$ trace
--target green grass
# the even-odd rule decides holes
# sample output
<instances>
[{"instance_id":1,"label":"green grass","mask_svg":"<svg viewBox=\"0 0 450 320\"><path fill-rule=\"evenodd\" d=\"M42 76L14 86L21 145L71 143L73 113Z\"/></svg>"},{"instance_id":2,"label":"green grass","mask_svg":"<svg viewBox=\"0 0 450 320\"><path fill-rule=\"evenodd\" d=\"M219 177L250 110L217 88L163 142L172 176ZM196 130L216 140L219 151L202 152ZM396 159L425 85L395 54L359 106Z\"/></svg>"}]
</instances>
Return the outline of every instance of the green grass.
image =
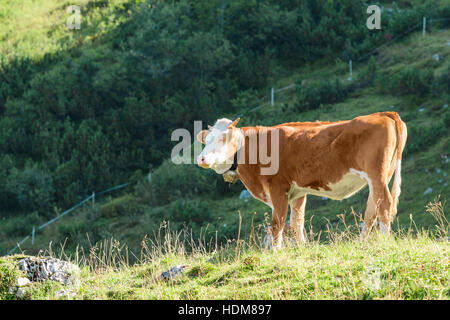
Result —
<instances>
[{"instance_id":1,"label":"green grass","mask_svg":"<svg viewBox=\"0 0 450 320\"><path fill-rule=\"evenodd\" d=\"M328 242L321 241L321 233L316 233L309 227L307 244L295 244L286 238L281 249L275 251L263 249L260 243L262 233L256 230L247 237L241 237L240 229L236 238L223 244L207 243L201 238L194 241L191 234L180 231L172 231L166 224L152 237L143 237L136 263L130 263L130 252L127 246L114 239L102 241L90 247L88 251L79 248L73 253L61 250L57 253L51 246L39 256L50 256L72 262L80 267L75 287L66 287L54 281L34 282L24 288L25 294L22 299L48 300L67 299L75 300L98 299L111 300L170 299L221 299L225 300L242 299L303 299L307 300L336 299L356 300L369 299L450 300L450 285L448 233L449 224L445 214L445 203L437 199L424 207L424 213L430 215L436 224L432 230L419 230L413 219L407 228L400 229L388 236L379 234L376 230L363 240L355 229L343 223L344 228L329 228L326 233ZM26 256L19 254L0 258L0 299L16 299L10 290L19 277L26 276L19 270L18 261ZM171 279L160 280L161 273L178 265L186 266L184 271ZM61 289L67 293L61 296Z\"/></svg>"},{"instance_id":2,"label":"green grass","mask_svg":"<svg viewBox=\"0 0 450 320\"><path fill-rule=\"evenodd\" d=\"M44 1L30 0L17 1L13 0L4 0L0 5L0 56L7 60L15 58L28 58L37 62L46 54L56 54L84 44L91 45L93 41L127 19L127 15L115 15L113 11L123 9L128 0L110 0L104 1L80 0L76 2L81 11L81 30L70 30L67 26L67 21L73 13L66 13L67 7L75 4L71 1L49 0Z\"/></svg>"},{"instance_id":3,"label":"green grass","mask_svg":"<svg viewBox=\"0 0 450 320\"><path fill-rule=\"evenodd\" d=\"M390 237L374 234L364 241L360 241L357 235L347 232L344 239L338 239L342 234L334 233L335 242L326 244L311 240L306 246L287 244L279 251L265 251L247 240L233 241L209 251L202 246L192 247L192 243L180 240L179 233L170 233L161 238L143 241L140 262L133 265L127 263L126 249L116 241L104 242L91 250L89 255L73 262L80 264L80 285L67 296L61 297L56 294L62 287L56 282L33 283L27 290L26 299L219 299L450 299L448 241L423 232L413 236L411 232L396 234ZM20 273L17 268L17 260L23 256L0 257L0 267L7 276L0 277L0 289L4 292ZM163 281L158 278L162 272L180 264L187 266L184 272L170 280ZM15 298L4 294L3 299Z\"/></svg>"}]
</instances>

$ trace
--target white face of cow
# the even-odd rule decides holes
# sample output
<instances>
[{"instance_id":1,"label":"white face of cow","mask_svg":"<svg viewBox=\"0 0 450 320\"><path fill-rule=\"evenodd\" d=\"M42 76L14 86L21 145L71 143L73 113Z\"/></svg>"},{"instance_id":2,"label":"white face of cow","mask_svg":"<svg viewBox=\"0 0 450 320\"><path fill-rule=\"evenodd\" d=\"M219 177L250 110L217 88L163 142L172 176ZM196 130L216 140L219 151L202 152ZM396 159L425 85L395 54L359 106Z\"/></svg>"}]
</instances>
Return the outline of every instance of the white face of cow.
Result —
<instances>
[{"instance_id":1,"label":"white face of cow","mask_svg":"<svg viewBox=\"0 0 450 320\"><path fill-rule=\"evenodd\" d=\"M233 163L234 156L237 151L239 143L240 131L235 126L239 120L239 118L233 122L233 121L224 118L218 120L214 126L209 128L209 130L202 130L197 136L198 141L206 145L198 157L197 160L198 165L204 168L209 168L214 170L217 174L222 174L229 170Z\"/></svg>"}]
</instances>

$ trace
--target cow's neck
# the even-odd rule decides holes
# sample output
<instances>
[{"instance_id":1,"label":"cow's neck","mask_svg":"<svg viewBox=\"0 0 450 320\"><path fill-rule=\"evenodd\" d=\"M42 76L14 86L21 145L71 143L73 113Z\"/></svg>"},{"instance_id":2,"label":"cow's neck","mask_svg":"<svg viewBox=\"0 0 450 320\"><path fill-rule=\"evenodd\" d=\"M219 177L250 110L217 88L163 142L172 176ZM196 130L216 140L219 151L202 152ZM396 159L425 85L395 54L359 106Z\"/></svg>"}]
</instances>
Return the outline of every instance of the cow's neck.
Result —
<instances>
[{"instance_id":1,"label":"cow's neck","mask_svg":"<svg viewBox=\"0 0 450 320\"><path fill-rule=\"evenodd\" d=\"M236 128L238 131L239 136L238 139L238 144L237 149L233 157L233 163L229 170L226 171L223 175L226 182L234 183L235 182L239 179L238 174L238 154L244 144L244 136L241 129Z\"/></svg>"}]
</instances>

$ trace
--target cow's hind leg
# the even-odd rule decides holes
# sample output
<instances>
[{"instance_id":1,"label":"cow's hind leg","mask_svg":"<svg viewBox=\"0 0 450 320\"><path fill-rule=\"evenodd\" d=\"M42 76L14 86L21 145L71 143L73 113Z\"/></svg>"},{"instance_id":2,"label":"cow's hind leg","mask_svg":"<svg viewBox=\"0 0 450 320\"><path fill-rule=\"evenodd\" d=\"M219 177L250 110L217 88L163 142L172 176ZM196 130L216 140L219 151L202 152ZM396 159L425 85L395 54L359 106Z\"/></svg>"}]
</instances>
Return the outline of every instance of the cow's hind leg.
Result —
<instances>
[{"instance_id":1,"label":"cow's hind leg","mask_svg":"<svg viewBox=\"0 0 450 320\"><path fill-rule=\"evenodd\" d=\"M376 215L379 219L380 229L381 233L386 234L390 234L390 227L392 219L392 213L393 209L394 201L390 192L388 186L385 182L380 182L378 183L374 183L373 199L375 206L376 211Z\"/></svg>"},{"instance_id":2,"label":"cow's hind leg","mask_svg":"<svg viewBox=\"0 0 450 320\"><path fill-rule=\"evenodd\" d=\"M363 228L361 232L361 239L365 239L370 233L372 229L377 217L376 206L373 200L372 193L370 193L367 201L367 205L366 210L364 216L364 224Z\"/></svg>"},{"instance_id":3,"label":"cow's hind leg","mask_svg":"<svg viewBox=\"0 0 450 320\"><path fill-rule=\"evenodd\" d=\"M306 202L306 196L297 199L292 202L291 206L291 214L290 223L293 229L296 242L299 243L306 243L306 240L304 228L304 221Z\"/></svg>"},{"instance_id":4,"label":"cow's hind leg","mask_svg":"<svg viewBox=\"0 0 450 320\"><path fill-rule=\"evenodd\" d=\"M384 234L390 234L390 227L393 216L392 216L395 204L386 182L382 179L368 179L368 180L370 192L364 217L364 226L360 236L363 238L367 237L374 225L377 218L379 219L380 231Z\"/></svg>"}]
</instances>

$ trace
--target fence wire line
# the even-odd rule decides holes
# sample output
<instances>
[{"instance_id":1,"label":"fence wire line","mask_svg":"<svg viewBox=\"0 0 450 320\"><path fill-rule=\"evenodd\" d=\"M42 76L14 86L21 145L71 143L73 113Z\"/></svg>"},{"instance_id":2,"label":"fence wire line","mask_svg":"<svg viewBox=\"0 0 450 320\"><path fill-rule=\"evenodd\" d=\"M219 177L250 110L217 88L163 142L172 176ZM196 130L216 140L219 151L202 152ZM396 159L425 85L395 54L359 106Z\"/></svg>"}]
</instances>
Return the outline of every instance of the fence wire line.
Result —
<instances>
[{"instance_id":1,"label":"fence wire line","mask_svg":"<svg viewBox=\"0 0 450 320\"><path fill-rule=\"evenodd\" d=\"M412 32L417 28L424 24L421 22L412 27L406 31L400 34L380 45L372 49L367 53L355 60L355 61L359 62L378 51L379 49L392 44L399 40L400 38L405 36ZM265 103L258 105L247 110L244 110L238 114L235 115L234 118L239 117L246 113L254 112L264 106L270 104L270 102L265 102ZM274 92L276 93L291 89L296 87L296 82L289 85L279 89L275 89ZM450 21L450 18L439 18L435 19L431 19L427 20L427 23L433 22L446 21ZM263 101L261 100L267 99L268 95L264 95L264 96L258 99L258 101ZM321 76L326 76L330 75L335 71L332 71Z\"/></svg>"},{"instance_id":2,"label":"fence wire line","mask_svg":"<svg viewBox=\"0 0 450 320\"><path fill-rule=\"evenodd\" d=\"M40 230L44 228L53 223L64 216L73 211L88 201L95 197L95 195L101 195L105 193L109 192L122 188L126 187L130 183L125 183L120 185L119 185L102 191L97 193L94 192L92 195L81 201L69 209L65 211L56 217L46 222L38 227L37 230ZM27 236L17 243L17 245L6 254L7 256L14 252L16 250L32 236L32 232L31 234Z\"/></svg>"}]
</instances>

